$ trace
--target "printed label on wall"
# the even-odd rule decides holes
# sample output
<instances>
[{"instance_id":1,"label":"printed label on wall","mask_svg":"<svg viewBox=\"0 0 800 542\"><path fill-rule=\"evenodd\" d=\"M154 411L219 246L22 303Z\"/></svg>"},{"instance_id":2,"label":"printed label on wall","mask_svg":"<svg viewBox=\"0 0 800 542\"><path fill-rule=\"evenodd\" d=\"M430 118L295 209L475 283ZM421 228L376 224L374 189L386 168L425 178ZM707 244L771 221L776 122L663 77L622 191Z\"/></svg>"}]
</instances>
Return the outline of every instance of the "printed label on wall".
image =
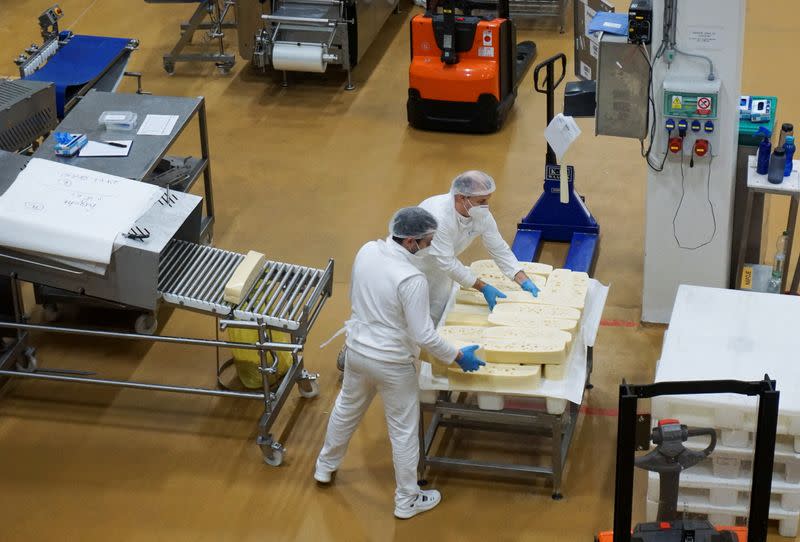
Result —
<instances>
[{"instance_id":1,"label":"printed label on wall","mask_svg":"<svg viewBox=\"0 0 800 542\"><path fill-rule=\"evenodd\" d=\"M693 49L716 50L720 50L722 46L721 37L722 29L719 27L699 26L689 26L686 31L686 35L689 51Z\"/></svg>"},{"instance_id":2,"label":"printed label on wall","mask_svg":"<svg viewBox=\"0 0 800 542\"><path fill-rule=\"evenodd\" d=\"M484 57L493 58L494 56L494 47L480 47L478 51L478 56L480 57Z\"/></svg>"}]
</instances>

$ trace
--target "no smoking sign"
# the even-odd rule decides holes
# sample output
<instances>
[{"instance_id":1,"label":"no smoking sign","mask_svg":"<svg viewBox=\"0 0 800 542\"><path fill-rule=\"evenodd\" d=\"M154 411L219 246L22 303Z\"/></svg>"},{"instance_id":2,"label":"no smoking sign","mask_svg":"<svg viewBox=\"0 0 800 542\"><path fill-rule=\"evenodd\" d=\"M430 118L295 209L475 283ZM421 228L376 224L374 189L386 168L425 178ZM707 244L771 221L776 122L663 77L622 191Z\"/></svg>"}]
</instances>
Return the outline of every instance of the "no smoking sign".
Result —
<instances>
[{"instance_id":1,"label":"no smoking sign","mask_svg":"<svg viewBox=\"0 0 800 542\"><path fill-rule=\"evenodd\" d=\"M707 115L711 113L711 106L712 102L710 97L698 97L697 102L697 113L701 115Z\"/></svg>"}]
</instances>

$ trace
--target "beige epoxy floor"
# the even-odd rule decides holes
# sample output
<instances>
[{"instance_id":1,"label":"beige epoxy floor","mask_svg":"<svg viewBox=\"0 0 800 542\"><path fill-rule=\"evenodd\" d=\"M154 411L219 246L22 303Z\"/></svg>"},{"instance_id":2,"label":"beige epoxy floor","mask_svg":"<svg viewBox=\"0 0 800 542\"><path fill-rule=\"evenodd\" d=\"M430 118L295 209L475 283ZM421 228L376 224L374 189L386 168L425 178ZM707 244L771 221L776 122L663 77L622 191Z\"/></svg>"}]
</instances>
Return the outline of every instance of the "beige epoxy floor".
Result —
<instances>
[{"instance_id":1,"label":"beige epoxy floor","mask_svg":"<svg viewBox=\"0 0 800 542\"><path fill-rule=\"evenodd\" d=\"M567 468L563 502L553 502L543 482L521 483L483 476L436 472L429 477L445 499L436 511L403 523L393 519L391 457L381 406L376 401L356 436L334 487L321 490L310 478L339 381L334 361L337 344L321 352L317 347L347 318L347 286L353 254L364 241L383 236L392 210L446 190L453 175L467 168L485 169L497 179L500 188L493 201L493 212L508 240L542 188L544 99L531 91L529 74L504 131L484 137L416 132L407 127L405 118L410 4L392 18L353 76L359 90L345 93L341 73L296 78L286 90L274 78L254 73L242 58L228 77L208 65L179 65L175 77L164 75L160 57L177 41L179 23L194 7L189 5L154 5L126 0L63 0L64 26L80 33L128 36L142 40L129 69L143 71L145 89L157 94L207 97L217 213L215 245L235 250L257 249L278 260L322 266L330 256L336 259L336 289L307 345L307 366L321 374L322 394L315 400L289 399L275 433L289 450L282 468L265 467L253 442L259 407L250 402L16 381L0 400L0 518L3 540L140 540L590 540L595 531L611 526L615 419L602 413L616 406L616 388L622 377L638 383L650 379L660 350L662 330L656 327L603 327L595 351L595 387L585 402L599 414L582 417ZM568 159L577 167L579 187L604 231L596 277L612 286L605 317L638 322L641 304L645 168L634 141L593 137L591 121L581 120L584 135ZM214 352L160 345L151 347L67 338L37 337L41 361L45 366L95 369L110 377L212 385ZM781 119L797 114L795 78L763 57L790 50L798 17L789 0L781 0L766 10L748 10L744 91L781 95ZM11 58L37 38L36 16L50 1L2 2L6 14L0 21L0 75L16 73ZM563 50L572 58L570 34L559 35L552 26L523 24L518 37L537 41L540 59ZM162 323L161 334L214 336L211 320L178 310ZM476 436L455 441L465 454L508 452L522 458L519 441ZM181 138L180 149L196 153L196 134L190 130ZM558 263L564 252L547 249L542 260ZM466 261L483 253L475 247L465 255ZM127 81L121 91L134 90Z\"/></svg>"}]
</instances>

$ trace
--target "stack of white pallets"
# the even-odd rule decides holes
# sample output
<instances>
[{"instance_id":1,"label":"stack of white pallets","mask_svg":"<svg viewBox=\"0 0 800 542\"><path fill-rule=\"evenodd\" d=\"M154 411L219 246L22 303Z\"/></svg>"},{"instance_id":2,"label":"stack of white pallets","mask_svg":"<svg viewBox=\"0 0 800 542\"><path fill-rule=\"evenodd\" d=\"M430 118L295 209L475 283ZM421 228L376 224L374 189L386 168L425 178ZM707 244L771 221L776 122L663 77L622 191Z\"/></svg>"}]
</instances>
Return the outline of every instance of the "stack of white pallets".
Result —
<instances>
[{"instance_id":1,"label":"stack of white pallets","mask_svg":"<svg viewBox=\"0 0 800 542\"><path fill-rule=\"evenodd\" d=\"M656 375L656 381L724 379L759 380L765 373L775 380L781 394L769 518L777 520L781 536L796 537L800 520L800 402L794 389L800 377L800 336L796 323L800 321L800 299L785 296L685 286L680 286ZM745 519L748 514L754 434L756 424L757 402L755 398L725 394L688 396L663 396L652 399L653 420L673 418L688 426L716 428L719 443L709 459L681 473L678 510L694 514L707 514L716 525L730 525ZM656 520L659 489L657 474L649 473L647 510L648 520ZM707 444L707 440L698 438L686 445L698 450Z\"/></svg>"}]
</instances>

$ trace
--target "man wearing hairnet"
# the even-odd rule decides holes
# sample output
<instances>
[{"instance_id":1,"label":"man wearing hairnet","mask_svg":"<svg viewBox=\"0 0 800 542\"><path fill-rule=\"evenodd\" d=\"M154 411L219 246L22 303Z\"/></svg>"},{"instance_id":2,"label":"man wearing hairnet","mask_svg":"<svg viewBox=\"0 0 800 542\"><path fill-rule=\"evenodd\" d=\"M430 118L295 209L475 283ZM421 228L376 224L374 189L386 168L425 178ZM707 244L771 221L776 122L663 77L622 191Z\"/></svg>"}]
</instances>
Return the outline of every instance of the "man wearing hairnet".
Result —
<instances>
[{"instance_id":1,"label":"man wearing hairnet","mask_svg":"<svg viewBox=\"0 0 800 542\"><path fill-rule=\"evenodd\" d=\"M419 204L437 219L438 227L425 263L425 271L429 282L432 316L436 323L441 319L455 281L465 288L473 288L482 292L490 309L494 308L498 298L505 298L505 294L493 286L478 279L470 269L459 261L458 256L479 236L487 250L504 274L534 296L538 296L538 289L531 279L524 273L517 259L498 231L498 227L489 209L489 201L496 188L494 180L485 172L471 170L460 174L454 179L449 193L430 197Z\"/></svg>"},{"instance_id":2,"label":"man wearing hairnet","mask_svg":"<svg viewBox=\"0 0 800 542\"><path fill-rule=\"evenodd\" d=\"M381 394L391 444L396 482L394 516L407 519L433 508L441 501L441 494L435 490L421 491L417 484L417 466L419 458L418 428L420 415L416 372L414 364L421 347L445 363L456 363L465 371L476 371L484 363L475 356L476 344L458 349L441 338L433 327L429 306L428 283L419 266L437 231L437 222L430 213L418 207L407 207L396 212L389 224L390 235L387 239L367 242L357 253L353 266L351 281L351 317L346 323L346 363L342 386L329 420L324 444L317 460L314 478L321 484L329 483L341 464L351 437L376 393Z\"/></svg>"}]
</instances>

